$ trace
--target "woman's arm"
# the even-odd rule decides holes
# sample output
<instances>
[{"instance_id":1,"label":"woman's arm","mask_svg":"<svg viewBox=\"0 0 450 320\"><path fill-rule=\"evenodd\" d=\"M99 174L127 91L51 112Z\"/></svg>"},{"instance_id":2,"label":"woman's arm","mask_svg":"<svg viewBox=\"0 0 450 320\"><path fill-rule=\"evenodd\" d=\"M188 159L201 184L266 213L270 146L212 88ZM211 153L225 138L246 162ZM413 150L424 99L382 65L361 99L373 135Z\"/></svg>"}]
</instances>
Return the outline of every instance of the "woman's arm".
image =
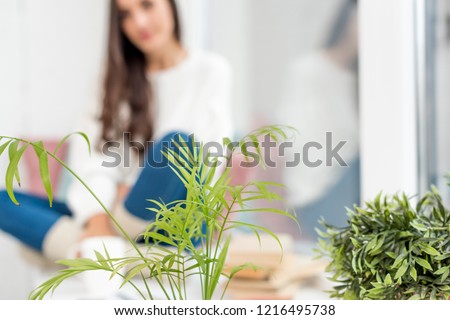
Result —
<instances>
[{"instance_id":1,"label":"woman's arm","mask_svg":"<svg viewBox=\"0 0 450 320\"><path fill-rule=\"evenodd\" d=\"M91 155L89 155L87 144L81 137L73 137L70 141L70 152L69 163L72 169L77 173L108 209L111 209L117 197L117 187L122 179L122 173L120 169L121 164L107 165L112 161L106 155L96 149L97 140L100 136L100 123L96 121L93 112L83 119L82 123L78 126L76 131L81 131L87 134L91 142ZM106 214L103 208L81 183L77 181L72 181L67 194L67 203L73 214L74 219L81 225L85 226L91 218L100 214Z\"/></svg>"}]
</instances>

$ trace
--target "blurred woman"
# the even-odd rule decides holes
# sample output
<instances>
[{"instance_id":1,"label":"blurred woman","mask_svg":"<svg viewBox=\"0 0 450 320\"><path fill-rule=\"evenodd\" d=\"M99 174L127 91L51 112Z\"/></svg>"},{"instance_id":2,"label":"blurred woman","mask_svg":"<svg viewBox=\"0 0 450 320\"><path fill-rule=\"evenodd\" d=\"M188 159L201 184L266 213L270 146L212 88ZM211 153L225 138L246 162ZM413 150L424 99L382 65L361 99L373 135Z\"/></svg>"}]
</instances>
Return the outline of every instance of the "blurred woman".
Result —
<instances>
[{"instance_id":1,"label":"blurred woman","mask_svg":"<svg viewBox=\"0 0 450 320\"><path fill-rule=\"evenodd\" d=\"M182 43L182 33L179 16L175 0L112 0L110 4L110 16L107 61L102 97L101 110L93 109L78 129L94 139L95 150L89 158L85 142L77 137L71 140L70 165L113 213L127 232L133 237L137 237L155 216L147 209L151 204L145 199L158 199L167 202L185 198L186 191L184 186L168 166L156 167L151 164L162 160L161 151L172 139L190 139L192 133L197 141L220 141L223 136L232 136L231 109L230 101L231 89L231 71L227 62L215 54L185 49ZM66 258L73 247L85 238L117 236L117 231L102 208L80 183L74 181L69 188L66 201L55 201L50 209L46 199L26 193L17 193L16 197L21 205L16 207L10 200L5 190L0 192L0 229L10 234L51 260Z\"/></svg>"}]
</instances>

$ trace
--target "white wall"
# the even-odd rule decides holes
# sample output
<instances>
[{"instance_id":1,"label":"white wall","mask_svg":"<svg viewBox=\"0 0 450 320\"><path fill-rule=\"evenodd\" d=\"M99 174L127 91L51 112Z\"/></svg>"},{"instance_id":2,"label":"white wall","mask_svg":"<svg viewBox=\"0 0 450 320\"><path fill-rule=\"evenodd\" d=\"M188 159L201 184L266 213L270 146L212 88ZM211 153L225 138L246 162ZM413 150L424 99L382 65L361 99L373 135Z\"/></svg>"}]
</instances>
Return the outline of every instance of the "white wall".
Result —
<instances>
[{"instance_id":1,"label":"white wall","mask_svg":"<svg viewBox=\"0 0 450 320\"><path fill-rule=\"evenodd\" d=\"M234 122L238 131L245 130L248 126L252 101L251 102L250 85L252 78L249 73L251 44L249 38L250 26L252 22L252 18L250 14L250 0L215 0L210 2L207 16L209 27L207 37L207 47L208 49L221 54L230 62L233 68L233 92Z\"/></svg>"},{"instance_id":2,"label":"white wall","mask_svg":"<svg viewBox=\"0 0 450 320\"><path fill-rule=\"evenodd\" d=\"M0 127L3 134L15 134L20 126L22 115L23 117L23 107L22 98L20 92L24 85L22 78L23 68L21 59L23 51L23 42L20 36L22 31L20 19L21 5L21 1L9 0L2 0L0 3L0 40L1 38L0 53L1 57L0 62L0 109L1 113L0 120Z\"/></svg>"},{"instance_id":3,"label":"white wall","mask_svg":"<svg viewBox=\"0 0 450 320\"><path fill-rule=\"evenodd\" d=\"M70 132L72 126L86 108L92 105L97 93L96 88L102 67L107 0L79 0L75 1L47 0L0 0L0 115L0 134L41 138L58 138ZM16 242L0 231L0 299L25 299L30 291L30 267L25 265L18 253ZM5 171L5 158L0 162L1 178ZM0 179L0 188L4 180Z\"/></svg>"},{"instance_id":4,"label":"white wall","mask_svg":"<svg viewBox=\"0 0 450 320\"><path fill-rule=\"evenodd\" d=\"M27 99L26 104L29 111L24 119L28 134L50 136L58 136L65 135L72 124L86 108L96 101L96 91L103 65L102 61L107 11L106 6L107 0L94 1L86 0L71 1L51 0L28 0L25 16L27 45L25 49L27 69L24 74L28 84Z\"/></svg>"}]
</instances>

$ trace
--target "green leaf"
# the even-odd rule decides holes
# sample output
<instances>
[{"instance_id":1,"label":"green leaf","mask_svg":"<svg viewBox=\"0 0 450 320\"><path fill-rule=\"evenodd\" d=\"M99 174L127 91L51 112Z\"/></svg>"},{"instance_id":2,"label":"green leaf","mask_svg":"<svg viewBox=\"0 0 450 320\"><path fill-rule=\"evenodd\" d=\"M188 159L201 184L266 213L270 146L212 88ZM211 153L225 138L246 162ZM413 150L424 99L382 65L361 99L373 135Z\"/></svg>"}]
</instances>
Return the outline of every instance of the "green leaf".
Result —
<instances>
[{"instance_id":1,"label":"green leaf","mask_svg":"<svg viewBox=\"0 0 450 320\"><path fill-rule=\"evenodd\" d=\"M361 245L360 244L355 238L351 237L350 239L354 247L354 248L359 249ZM331 237L327 234L325 233L324 232L322 237L324 238L327 237L325 238Z\"/></svg>"},{"instance_id":2,"label":"green leaf","mask_svg":"<svg viewBox=\"0 0 450 320\"><path fill-rule=\"evenodd\" d=\"M407 260L403 260L403 262L401 266L397 271L394 277L394 279L396 279L400 278L404 275L408 268L408 265Z\"/></svg>"},{"instance_id":3,"label":"green leaf","mask_svg":"<svg viewBox=\"0 0 450 320\"><path fill-rule=\"evenodd\" d=\"M10 140L6 142L0 146L0 157L1 155L8 146L12 141L13 140Z\"/></svg>"},{"instance_id":4,"label":"green leaf","mask_svg":"<svg viewBox=\"0 0 450 320\"><path fill-rule=\"evenodd\" d=\"M416 230L421 231L426 231L429 229L426 226L416 221L414 221L410 223L412 227L414 227Z\"/></svg>"},{"instance_id":5,"label":"green leaf","mask_svg":"<svg viewBox=\"0 0 450 320\"><path fill-rule=\"evenodd\" d=\"M375 247L377 243L377 239L378 240L376 236L367 244L366 249L366 251L369 251Z\"/></svg>"},{"instance_id":6,"label":"green leaf","mask_svg":"<svg viewBox=\"0 0 450 320\"><path fill-rule=\"evenodd\" d=\"M56 262L67 267L77 268L81 270L98 270L103 268L95 261L91 259L85 258L80 258L76 259L72 259L60 260Z\"/></svg>"},{"instance_id":7,"label":"green leaf","mask_svg":"<svg viewBox=\"0 0 450 320\"><path fill-rule=\"evenodd\" d=\"M428 261L425 261L427 260L421 258L415 257L414 259L417 263L423 267L428 270L433 271L432 267L431 266Z\"/></svg>"},{"instance_id":8,"label":"green leaf","mask_svg":"<svg viewBox=\"0 0 450 320\"><path fill-rule=\"evenodd\" d=\"M388 274L385 278L384 284L388 286L391 285L392 285L393 282L390 274Z\"/></svg>"},{"instance_id":9,"label":"green leaf","mask_svg":"<svg viewBox=\"0 0 450 320\"><path fill-rule=\"evenodd\" d=\"M352 270L356 273L358 273L357 264L357 254L355 254L354 256L353 254L352 263L351 261L352 266Z\"/></svg>"},{"instance_id":10,"label":"green leaf","mask_svg":"<svg viewBox=\"0 0 450 320\"><path fill-rule=\"evenodd\" d=\"M328 238L329 236L328 234L322 231L316 227L314 228L316 233L322 238ZM353 239L352 240L352 241L354 244L356 248L355 242L357 241Z\"/></svg>"},{"instance_id":11,"label":"green leaf","mask_svg":"<svg viewBox=\"0 0 450 320\"><path fill-rule=\"evenodd\" d=\"M436 288L433 288L431 293L430 296L430 300L436 300Z\"/></svg>"},{"instance_id":12,"label":"green leaf","mask_svg":"<svg viewBox=\"0 0 450 320\"><path fill-rule=\"evenodd\" d=\"M448 269L442 274L441 281L442 282L443 282L448 278L450 270Z\"/></svg>"},{"instance_id":13,"label":"green leaf","mask_svg":"<svg viewBox=\"0 0 450 320\"><path fill-rule=\"evenodd\" d=\"M15 197L13 190L13 187L14 177L17 170L20 159L27 147L28 147L29 143L27 143L15 152L8 166L6 174L5 183L6 189L9 196L12 201L17 205L20 205Z\"/></svg>"},{"instance_id":14,"label":"green leaf","mask_svg":"<svg viewBox=\"0 0 450 320\"><path fill-rule=\"evenodd\" d=\"M444 266L446 267L442 267L434 272L435 275L439 275L443 274L447 271L449 270L450 266Z\"/></svg>"},{"instance_id":15,"label":"green leaf","mask_svg":"<svg viewBox=\"0 0 450 320\"><path fill-rule=\"evenodd\" d=\"M397 259L397 255L393 252L391 251L387 251L389 252L385 252L387 256L391 258L392 259ZM398 263L399 264L401 261L398 262Z\"/></svg>"},{"instance_id":16,"label":"green leaf","mask_svg":"<svg viewBox=\"0 0 450 320\"><path fill-rule=\"evenodd\" d=\"M146 232L142 235L146 238L154 239L155 240L171 245L176 246L176 243L171 239L159 233L155 232Z\"/></svg>"},{"instance_id":17,"label":"green leaf","mask_svg":"<svg viewBox=\"0 0 450 320\"><path fill-rule=\"evenodd\" d=\"M401 233L400 231L398 235L399 239L404 238L412 237L413 235L414 234L408 231L402 231Z\"/></svg>"},{"instance_id":18,"label":"green leaf","mask_svg":"<svg viewBox=\"0 0 450 320\"><path fill-rule=\"evenodd\" d=\"M132 279L132 278L141 273L141 271L149 266L147 263L142 263L135 266L126 273L125 278L120 287L121 288Z\"/></svg>"},{"instance_id":19,"label":"green leaf","mask_svg":"<svg viewBox=\"0 0 450 320\"><path fill-rule=\"evenodd\" d=\"M439 261L440 261L450 258L450 253L447 253L434 257L434 260Z\"/></svg>"},{"instance_id":20,"label":"green leaf","mask_svg":"<svg viewBox=\"0 0 450 320\"><path fill-rule=\"evenodd\" d=\"M377 255L384 251L382 249L382 248L385 241L385 235L383 234L382 236L378 238L376 246L370 251L370 255Z\"/></svg>"},{"instance_id":21,"label":"green leaf","mask_svg":"<svg viewBox=\"0 0 450 320\"><path fill-rule=\"evenodd\" d=\"M396 268L398 266L404 261L408 254L408 252L403 252L405 253L400 254L395 260L393 264L393 268Z\"/></svg>"},{"instance_id":22,"label":"green leaf","mask_svg":"<svg viewBox=\"0 0 450 320\"><path fill-rule=\"evenodd\" d=\"M379 192L375 198L374 201L375 208L379 211L381 211L381 207L380 202L382 194L382 192Z\"/></svg>"},{"instance_id":23,"label":"green leaf","mask_svg":"<svg viewBox=\"0 0 450 320\"><path fill-rule=\"evenodd\" d=\"M434 256L438 256L439 254L439 252L434 248L427 244L423 243L419 243L418 245L422 250L430 255Z\"/></svg>"},{"instance_id":24,"label":"green leaf","mask_svg":"<svg viewBox=\"0 0 450 320\"><path fill-rule=\"evenodd\" d=\"M14 140L9 146L8 150L9 152L9 157L10 163L14 156L17 151L18 146L20 141L18 140ZM14 174L14 176L20 188L21 183L20 178L20 176L18 171L18 167L16 167Z\"/></svg>"},{"instance_id":25,"label":"green leaf","mask_svg":"<svg viewBox=\"0 0 450 320\"><path fill-rule=\"evenodd\" d=\"M97 259L97 262L103 267L108 270L111 267L108 264L106 259L102 255L102 254L97 251L94 251Z\"/></svg>"},{"instance_id":26,"label":"green leaf","mask_svg":"<svg viewBox=\"0 0 450 320\"><path fill-rule=\"evenodd\" d=\"M48 160L48 156L42 141L39 141L34 143L33 148L39 160L40 172L41 179L45 189L49 202L50 207L52 207L53 197L52 188L49 170Z\"/></svg>"},{"instance_id":27,"label":"green leaf","mask_svg":"<svg viewBox=\"0 0 450 320\"><path fill-rule=\"evenodd\" d=\"M416 271L415 267L411 266L410 271L410 276L415 280L413 281L417 281L417 269Z\"/></svg>"},{"instance_id":28,"label":"green leaf","mask_svg":"<svg viewBox=\"0 0 450 320\"><path fill-rule=\"evenodd\" d=\"M224 244L220 253L216 264L212 274L211 280L209 283L208 294L206 298L211 299L214 292L219 282L220 277L223 273L223 271L228 252L229 244L230 246L231 236L228 236Z\"/></svg>"},{"instance_id":29,"label":"green leaf","mask_svg":"<svg viewBox=\"0 0 450 320\"><path fill-rule=\"evenodd\" d=\"M90 141L88 137L85 133L81 132L75 132L67 135L60 141L54 151L55 156L59 150L66 141L73 135L80 135L86 142L88 146L88 151L90 156L91 154L91 145Z\"/></svg>"}]
</instances>

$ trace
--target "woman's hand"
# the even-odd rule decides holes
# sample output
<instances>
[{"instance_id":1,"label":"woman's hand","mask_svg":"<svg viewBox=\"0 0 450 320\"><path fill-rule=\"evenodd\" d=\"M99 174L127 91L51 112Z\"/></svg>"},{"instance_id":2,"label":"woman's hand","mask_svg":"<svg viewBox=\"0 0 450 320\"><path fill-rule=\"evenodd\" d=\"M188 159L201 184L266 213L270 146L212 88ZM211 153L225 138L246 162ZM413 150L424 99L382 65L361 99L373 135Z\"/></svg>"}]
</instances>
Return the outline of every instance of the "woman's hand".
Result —
<instances>
[{"instance_id":1,"label":"woman's hand","mask_svg":"<svg viewBox=\"0 0 450 320\"><path fill-rule=\"evenodd\" d=\"M79 240L81 242L86 239L92 237L113 236L117 236L117 234L108 215L105 213L100 213L93 216L86 224L83 232ZM130 187L125 185L119 185L117 188L117 197L118 201L123 201L130 189ZM82 255L78 252L77 255L79 257Z\"/></svg>"},{"instance_id":2,"label":"woman's hand","mask_svg":"<svg viewBox=\"0 0 450 320\"><path fill-rule=\"evenodd\" d=\"M119 201L123 201L128 194L130 190L130 187L126 185L120 184L117 188L117 197Z\"/></svg>"},{"instance_id":3,"label":"woman's hand","mask_svg":"<svg viewBox=\"0 0 450 320\"><path fill-rule=\"evenodd\" d=\"M79 243L80 243L89 238L96 237L100 237L117 236L117 235L112 226L108 215L104 213L100 213L92 217L87 223L81 236L80 235ZM82 254L79 250L76 253L77 258L81 258Z\"/></svg>"},{"instance_id":4,"label":"woman's hand","mask_svg":"<svg viewBox=\"0 0 450 320\"><path fill-rule=\"evenodd\" d=\"M81 237L81 241L87 238L101 236L115 236L117 235L112 226L109 216L106 214L101 213L92 217L87 223L85 227L84 231Z\"/></svg>"},{"instance_id":5,"label":"woman's hand","mask_svg":"<svg viewBox=\"0 0 450 320\"><path fill-rule=\"evenodd\" d=\"M85 227L84 232L81 237L80 241L90 237L105 236L113 236L117 235L113 227L109 217L106 213L99 213L91 218L87 223ZM124 200L129 191L130 187L125 185L119 184L117 188L116 196L119 202Z\"/></svg>"}]
</instances>

